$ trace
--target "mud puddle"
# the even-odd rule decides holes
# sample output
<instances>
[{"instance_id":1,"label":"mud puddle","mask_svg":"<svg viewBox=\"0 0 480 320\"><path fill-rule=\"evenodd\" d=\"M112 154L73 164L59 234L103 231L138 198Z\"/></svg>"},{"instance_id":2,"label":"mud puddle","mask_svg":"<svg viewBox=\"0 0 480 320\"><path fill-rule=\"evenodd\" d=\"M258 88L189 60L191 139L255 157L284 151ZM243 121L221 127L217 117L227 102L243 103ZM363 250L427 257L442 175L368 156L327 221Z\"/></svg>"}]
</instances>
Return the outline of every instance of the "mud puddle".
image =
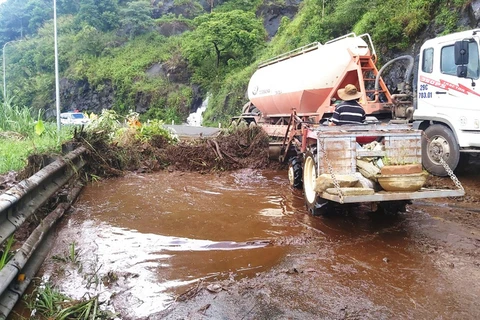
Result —
<instances>
[{"instance_id":1,"label":"mud puddle","mask_svg":"<svg viewBox=\"0 0 480 320\"><path fill-rule=\"evenodd\" d=\"M245 170L218 176L183 173L162 173L146 175L129 175L123 178L97 182L87 186L75 205L74 211L63 220L51 258L44 265L43 276L54 279L63 292L76 298L81 298L85 293L96 294L101 291L103 299L109 300L113 308L128 317L137 318L165 309L188 285L200 281L210 281L248 277L269 269L278 263L289 251L288 245L278 245L279 239L287 239L296 236L304 229L287 217L297 210L285 201L291 195L286 180L272 172ZM70 258L72 246L77 253L75 262Z\"/></svg>"},{"instance_id":2,"label":"mud puddle","mask_svg":"<svg viewBox=\"0 0 480 320\"><path fill-rule=\"evenodd\" d=\"M124 319L370 319L452 319L474 319L480 317L480 310L476 302L480 289L474 285L480 277L478 260L480 249L480 236L469 228L474 224L458 225L438 218L440 199L428 206L413 204L403 214L383 215L370 213L368 206L351 207L348 211L324 217L311 217L305 211L301 192L290 190L285 172L243 170L219 175L162 172L148 175L130 175L123 178L95 183L85 188L73 211L62 221L54 251L44 264L43 275L52 279L62 291L74 297L101 293L101 298ZM76 262L59 262L58 257L65 257L73 242L78 253ZM461 211L453 211L456 216L464 215Z\"/></svg>"}]
</instances>

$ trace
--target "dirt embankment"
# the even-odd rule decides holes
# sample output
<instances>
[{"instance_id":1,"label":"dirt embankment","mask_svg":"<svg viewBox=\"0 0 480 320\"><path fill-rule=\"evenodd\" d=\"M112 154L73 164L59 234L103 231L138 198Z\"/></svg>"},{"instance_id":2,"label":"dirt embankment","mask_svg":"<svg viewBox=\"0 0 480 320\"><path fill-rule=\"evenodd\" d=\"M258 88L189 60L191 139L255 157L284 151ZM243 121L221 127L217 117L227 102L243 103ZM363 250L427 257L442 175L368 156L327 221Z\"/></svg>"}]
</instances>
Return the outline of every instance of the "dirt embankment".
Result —
<instances>
[{"instance_id":1,"label":"dirt embankment","mask_svg":"<svg viewBox=\"0 0 480 320\"><path fill-rule=\"evenodd\" d=\"M77 137L76 141L87 146L90 151L87 171L99 176L112 176L120 175L124 171L150 172L165 169L171 170L190 171L205 173L218 171L233 170L243 168L265 168L269 165L268 154L268 137L261 128L256 127L250 128L240 128L231 132L223 132L213 138L204 138L182 141L176 144L169 144L163 136L157 136L146 142L134 141L120 145L106 143L104 138L100 136Z\"/></svg>"},{"instance_id":2,"label":"dirt embankment","mask_svg":"<svg viewBox=\"0 0 480 320\"><path fill-rule=\"evenodd\" d=\"M225 131L213 138L200 138L192 140L181 141L175 144L169 144L166 138L160 135L152 137L149 141L140 141L132 138L120 143L109 143L109 138L107 132L77 132L75 138L62 148L70 150L81 145L88 149L86 170L91 176L102 177L120 176L128 171L149 172L166 169L170 170L191 171L206 173L246 168L261 169L271 166L279 167L277 163L271 163L268 158L268 137L260 127L235 128L232 132ZM55 160L56 155L42 154L34 154L29 157L26 168L19 173L11 172L0 176L0 193L13 186L20 180L27 178Z\"/></svg>"}]
</instances>

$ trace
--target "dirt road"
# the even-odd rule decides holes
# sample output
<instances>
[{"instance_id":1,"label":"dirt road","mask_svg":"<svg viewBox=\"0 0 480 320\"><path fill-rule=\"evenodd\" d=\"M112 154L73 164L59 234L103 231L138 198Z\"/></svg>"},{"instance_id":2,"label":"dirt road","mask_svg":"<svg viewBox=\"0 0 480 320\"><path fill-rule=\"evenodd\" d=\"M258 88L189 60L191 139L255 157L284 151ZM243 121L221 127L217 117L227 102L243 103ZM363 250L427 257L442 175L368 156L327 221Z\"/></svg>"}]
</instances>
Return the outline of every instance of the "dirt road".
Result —
<instances>
[{"instance_id":1,"label":"dirt road","mask_svg":"<svg viewBox=\"0 0 480 320\"><path fill-rule=\"evenodd\" d=\"M245 170L216 176L176 172L162 172L151 175L133 175L93 184L86 189L70 214L62 221L52 256L62 256L74 242L79 251L77 265L69 266L50 258L45 261L43 271L56 285L69 295L101 292L108 306L124 319L479 319L480 275L480 165L475 164L459 177L466 191L466 197L416 202L408 206L405 213L389 215L372 213L369 206L361 206L329 216L313 217L306 213L301 192L289 190L285 171ZM431 186L455 187L448 178L430 178Z\"/></svg>"}]
</instances>

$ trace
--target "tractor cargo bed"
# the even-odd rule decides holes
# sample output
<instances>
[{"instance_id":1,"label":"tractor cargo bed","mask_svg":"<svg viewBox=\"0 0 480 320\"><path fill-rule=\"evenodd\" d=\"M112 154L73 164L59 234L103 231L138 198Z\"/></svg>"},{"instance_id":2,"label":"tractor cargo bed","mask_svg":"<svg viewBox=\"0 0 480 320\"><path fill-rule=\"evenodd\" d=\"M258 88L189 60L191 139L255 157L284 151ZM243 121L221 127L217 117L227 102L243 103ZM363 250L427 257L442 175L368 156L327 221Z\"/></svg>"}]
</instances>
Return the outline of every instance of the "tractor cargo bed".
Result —
<instances>
[{"instance_id":1,"label":"tractor cargo bed","mask_svg":"<svg viewBox=\"0 0 480 320\"><path fill-rule=\"evenodd\" d=\"M376 202L390 201L409 200L432 198L449 197L454 197L463 196L465 193L465 191L460 189L454 190L436 189L432 189L422 188L421 190L413 192L393 192L381 191L377 192L372 195L359 195L343 196L343 203ZM341 199L338 195L334 195L326 192L322 192L319 196L324 199L340 203L342 203Z\"/></svg>"},{"instance_id":2,"label":"tractor cargo bed","mask_svg":"<svg viewBox=\"0 0 480 320\"><path fill-rule=\"evenodd\" d=\"M333 127L325 127L321 126L307 132L316 144L316 167L317 177L322 174L333 175L337 176L358 174L357 162L361 160L370 161L390 161L390 164L399 165L418 164L422 163L422 131L412 129L410 125L393 125L369 125ZM435 189L422 187L421 189L399 189L395 191L388 191L374 179L374 186L369 189L381 190L370 194L364 194L344 193L341 198L338 194L339 189L327 192L318 191L317 197L340 203L353 203L395 201L462 196L466 193L461 187L454 189ZM362 143L367 137L374 144L378 144L382 149L368 149L369 143ZM400 180L410 175L406 173L398 175ZM381 175L375 177L381 178ZM386 175L382 177L390 177Z\"/></svg>"}]
</instances>

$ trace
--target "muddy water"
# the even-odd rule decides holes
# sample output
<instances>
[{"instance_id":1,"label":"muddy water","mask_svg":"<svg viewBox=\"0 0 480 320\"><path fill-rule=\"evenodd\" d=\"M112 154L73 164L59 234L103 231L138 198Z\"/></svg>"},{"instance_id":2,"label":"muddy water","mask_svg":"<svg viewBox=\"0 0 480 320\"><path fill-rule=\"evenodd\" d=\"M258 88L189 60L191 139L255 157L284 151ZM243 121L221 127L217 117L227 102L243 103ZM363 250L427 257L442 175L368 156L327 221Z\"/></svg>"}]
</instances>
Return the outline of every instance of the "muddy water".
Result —
<instances>
[{"instance_id":1,"label":"muddy water","mask_svg":"<svg viewBox=\"0 0 480 320\"><path fill-rule=\"evenodd\" d=\"M75 210L62 221L52 256L65 257L69 247L74 242L78 255L76 264L47 259L43 272L44 277L51 277L65 293L78 298L89 292L109 300L111 308L121 313L124 319L134 319L154 314L170 305L176 298L200 280L208 283L215 280L248 278L272 270L301 270L303 276L283 278L268 278L273 289L269 301L280 298L283 309L297 310L289 315L302 318L298 311L335 318L354 315L365 315L369 318L468 318L475 314L477 291L459 292L452 281L417 245L419 230L429 227L431 218L421 211L389 216L370 214L367 207L352 208L349 212L321 218L308 216L304 208L301 193L290 191L285 173L244 170L215 176L189 173L160 173L144 175L129 175L123 178L93 183L87 187L75 205ZM219 318L236 318L235 309L231 309L233 313ZM184 315L173 313L173 319ZM241 305L242 296L236 304ZM265 279L259 278L263 286Z\"/></svg>"},{"instance_id":2,"label":"muddy water","mask_svg":"<svg viewBox=\"0 0 480 320\"><path fill-rule=\"evenodd\" d=\"M285 217L293 214L297 208L291 206L286 199L292 197L285 178L272 173L246 170L217 176L182 173L162 173L147 175L129 175L123 178L98 182L87 186L75 206L75 210L61 226L53 256L65 256L69 246L74 242L82 270L71 266L66 270L60 270L57 260L46 259L45 276L53 275L66 293L79 297L87 291L93 293L97 290L114 296L115 310L120 309L133 317L144 316L164 308L174 299L175 295L185 290L187 285L199 280L236 279L267 270L278 263L288 253L289 247L272 245L273 240L295 236L304 228Z\"/></svg>"}]
</instances>

